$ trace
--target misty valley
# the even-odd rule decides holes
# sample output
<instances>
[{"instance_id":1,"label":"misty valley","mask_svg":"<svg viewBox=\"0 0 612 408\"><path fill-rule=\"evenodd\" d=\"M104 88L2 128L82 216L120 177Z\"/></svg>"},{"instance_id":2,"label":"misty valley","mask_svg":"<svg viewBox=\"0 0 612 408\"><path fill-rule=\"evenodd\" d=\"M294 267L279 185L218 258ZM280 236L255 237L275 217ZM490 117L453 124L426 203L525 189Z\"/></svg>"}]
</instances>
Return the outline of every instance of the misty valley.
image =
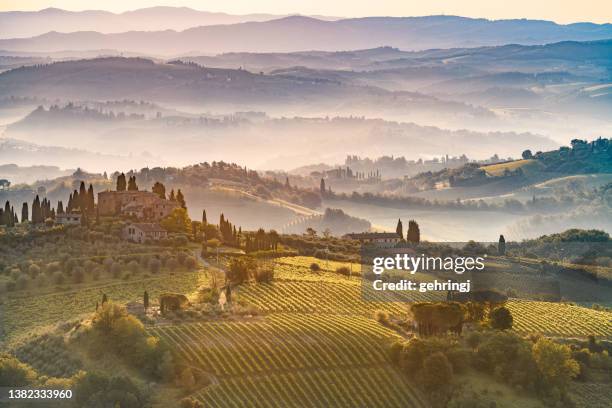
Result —
<instances>
[{"instance_id":1,"label":"misty valley","mask_svg":"<svg viewBox=\"0 0 612 408\"><path fill-rule=\"evenodd\" d=\"M329 15L239 14L205 12L183 7L153 7L117 13L106 11L0 11L0 406L31 407L28 391L54 390L35 406L115 408L216 407L602 408L612 406L612 123L612 33L610 24L581 23L563 24L538 20L496 20L451 16L342 18ZM407 273L396 267L373 273L373 261L396 255L446 260L480 259L482 269L457 272L441 267Z\"/></svg>"}]
</instances>

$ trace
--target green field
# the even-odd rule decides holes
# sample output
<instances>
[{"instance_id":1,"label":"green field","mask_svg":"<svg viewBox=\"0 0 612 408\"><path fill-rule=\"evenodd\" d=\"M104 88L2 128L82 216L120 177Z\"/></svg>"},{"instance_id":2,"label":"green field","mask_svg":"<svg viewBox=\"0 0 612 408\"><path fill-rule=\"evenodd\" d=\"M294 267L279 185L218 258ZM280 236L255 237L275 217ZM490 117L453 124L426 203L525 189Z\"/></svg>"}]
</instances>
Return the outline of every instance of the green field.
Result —
<instances>
[{"instance_id":1,"label":"green field","mask_svg":"<svg viewBox=\"0 0 612 408\"><path fill-rule=\"evenodd\" d=\"M481 167L490 176L502 176L505 170L512 171L521 168L527 176L528 174L536 171L543 166L535 160L531 159L526 160L519 160L503 163L489 165Z\"/></svg>"}]
</instances>

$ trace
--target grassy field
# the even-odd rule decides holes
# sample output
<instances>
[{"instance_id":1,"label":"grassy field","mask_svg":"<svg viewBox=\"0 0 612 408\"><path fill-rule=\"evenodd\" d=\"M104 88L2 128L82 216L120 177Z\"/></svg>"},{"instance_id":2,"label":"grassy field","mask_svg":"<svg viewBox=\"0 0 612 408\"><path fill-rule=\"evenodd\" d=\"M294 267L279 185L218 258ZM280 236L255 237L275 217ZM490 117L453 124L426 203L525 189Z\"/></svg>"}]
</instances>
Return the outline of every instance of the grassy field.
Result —
<instances>
[{"instance_id":1,"label":"grassy field","mask_svg":"<svg viewBox=\"0 0 612 408\"><path fill-rule=\"evenodd\" d=\"M524 172L527 175L538 170L542 166L536 160L530 159L525 160L519 160L503 163L489 165L481 167L490 176L502 176L505 170L513 171L517 169L517 168L521 168Z\"/></svg>"}]
</instances>

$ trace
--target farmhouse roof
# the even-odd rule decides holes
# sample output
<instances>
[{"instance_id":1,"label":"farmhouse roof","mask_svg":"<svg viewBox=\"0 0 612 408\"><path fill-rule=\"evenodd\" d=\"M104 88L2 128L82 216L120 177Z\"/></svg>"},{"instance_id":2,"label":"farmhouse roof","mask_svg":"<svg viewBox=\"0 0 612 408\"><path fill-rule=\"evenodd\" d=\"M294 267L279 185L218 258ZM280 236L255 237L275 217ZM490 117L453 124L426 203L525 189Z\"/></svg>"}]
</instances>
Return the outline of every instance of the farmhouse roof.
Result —
<instances>
[{"instance_id":1,"label":"farmhouse roof","mask_svg":"<svg viewBox=\"0 0 612 408\"><path fill-rule=\"evenodd\" d=\"M383 232L366 232L362 233L349 233L344 236L353 239L398 239L400 238L399 234L395 233Z\"/></svg>"}]
</instances>

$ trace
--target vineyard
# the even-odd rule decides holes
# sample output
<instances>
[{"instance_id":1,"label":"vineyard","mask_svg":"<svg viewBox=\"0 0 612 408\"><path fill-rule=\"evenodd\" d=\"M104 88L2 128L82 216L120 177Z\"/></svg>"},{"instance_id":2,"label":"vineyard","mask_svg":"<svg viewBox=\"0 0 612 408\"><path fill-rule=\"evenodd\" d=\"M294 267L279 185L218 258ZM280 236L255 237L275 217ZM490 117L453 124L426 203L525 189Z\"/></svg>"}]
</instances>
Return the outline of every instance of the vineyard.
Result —
<instances>
[{"instance_id":1,"label":"vineyard","mask_svg":"<svg viewBox=\"0 0 612 408\"><path fill-rule=\"evenodd\" d=\"M387 292L370 290L362 293L361 282L335 282L325 281L321 282L295 281L293 282L274 282L270 284L253 284L243 285L239 292L242 299L254 305L259 309L266 312L320 313L339 314L352 314L370 316L377 310L384 310L392 314L403 315L407 313L407 303L401 301L403 297ZM418 294L423 301L435 295Z\"/></svg>"},{"instance_id":2,"label":"vineyard","mask_svg":"<svg viewBox=\"0 0 612 408\"><path fill-rule=\"evenodd\" d=\"M402 381L402 377L389 366L384 350L387 344L397 338L396 334L373 320L359 316L284 314L274 314L257 321L241 322L215 322L189 323L176 326L164 326L149 329L150 333L158 337L176 351L184 360L197 364L199 368L218 377L219 382L202 390L194 395L208 406L230 406L251 405L255 400L266 406L337 406L398 406L418 407L423 405L418 394Z\"/></svg>"},{"instance_id":3,"label":"vineyard","mask_svg":"<svg viewBox=\"0 0 612 408\"><path fill-rule=\"evenodd\" d=\"M507 306L511 310L514 320L514 329L520 332L529 333L535 332L553 336L580 336L585 337L591 335L606 337L612 337L612 313L590 309L573 305L560 303L527 301L510 301Z\"/></svg>"},{"instance_id":4,"label":"vineyard","mask_svg":"<svg viewBox=\"0 0 612 408\"><path fill-rule=\"evenodd\" d=\"M156 299L161 292L191 293L207 281L204 273L200 272L185 272L173 275L168 274L162 277L135 280L100 286L93 286L73 291L69 291L40 296L22 296L6 299L3 304L4 312L4 340L9 342L18 334L24 334L37 327L53 325L68 320L73 319L83 314L93 312L97 303L105 293L112 301L127 302L141 299L144 291L148 291L152 299Z\"/></svg>"},{"instance_id":5,"label":"vineyard","mask_svg":"<svg viewBox=\"0 0 612 408\"><path fill-rule=\"evenodd\" d=\"M316 263L324 271L334 272L339 268L344 267L349 268L354 275L360 275L362 265L358 263L341 262L330 260L324 260L312 257L304 256L297 256L293 257L285 257L276 259L276 264L281 265L286 265L297 268L310 268L311 264Z\"/></svg>"},{"instance_id":6,"label":"vineyard","mask_svg":"<svg viewBox=\"0 0 612 408\"><path fill-rule=\"evenodd\" d=\"M245 377L227 380L209 387L194 395L208 407L231 407L235 406L266 407L390 407L419 408L428 406L410 384L389 365L382 365L377 367L367 368L318 370L269 375L258 377Z\"/></svg>"}]
</instances>

